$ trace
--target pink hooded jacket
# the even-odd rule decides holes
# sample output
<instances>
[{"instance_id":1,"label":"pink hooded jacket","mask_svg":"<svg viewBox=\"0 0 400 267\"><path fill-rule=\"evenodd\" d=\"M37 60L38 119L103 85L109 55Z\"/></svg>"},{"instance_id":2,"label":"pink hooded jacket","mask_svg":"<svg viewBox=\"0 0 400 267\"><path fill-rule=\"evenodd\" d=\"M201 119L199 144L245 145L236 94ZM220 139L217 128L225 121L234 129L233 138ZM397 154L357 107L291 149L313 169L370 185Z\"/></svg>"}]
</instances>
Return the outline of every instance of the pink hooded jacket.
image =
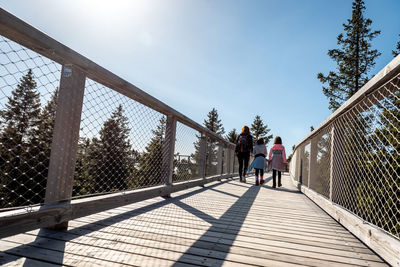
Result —
<instances>
[{"instance_id":1,"label":"pink hooded jacket","mask_svg":"<svg viewBox=\"0 0 400 267\"><path fill-rule=\"evenodd\" d=\"M286 159L285 149L283 145L279 144L275 144L271 149L269 155L269 169L272 170L270 169L281 171L285 171Z\"/></svg>"}]
</instances>

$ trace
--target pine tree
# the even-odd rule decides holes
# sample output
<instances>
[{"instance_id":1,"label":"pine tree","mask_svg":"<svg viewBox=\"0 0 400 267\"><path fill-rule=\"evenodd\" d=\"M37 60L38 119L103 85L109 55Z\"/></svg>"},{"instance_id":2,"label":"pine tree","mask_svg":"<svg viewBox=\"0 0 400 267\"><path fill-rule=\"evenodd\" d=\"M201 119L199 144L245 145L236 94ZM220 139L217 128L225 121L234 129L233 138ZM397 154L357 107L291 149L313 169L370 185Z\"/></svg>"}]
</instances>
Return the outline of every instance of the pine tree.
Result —
<instances>
[{"instance_id":1,"label":"pine tree","mask_svg":"<svg viewBox=\"0 0 400 267\"><path fill-rule=\"evenodd\" d=\"M343 24L345 33L338 34L337 43L342 48L329 50L328 54L338 65L336 73L332 71L326 76L319 72L317 77L323 84L328 83L327 87L323 86L323 92L329 100L329 108L333 111L358 91L368 80L368 72L375 64L375 60L381 53L376 50L371 49L371 42L381 31L371 31L372 20L364 18L363 14L365 7L363 0L354 0L352 8L352 18L348 20L348 24Z\"/></svg>"},{"instance_id":2,"label":"pine tree","mask_svg":"<svg viewBox=\"0 0 400 267\"><path fill-rule=\"evenodd\" d=\"M206 155L206 175L211 175L216 173L216 167L215 163L217 158L217 142L212 138L207 138ZM211 131L219 135L224 135L225 131L218 114L217 110L214 107L207 115L207 119L204 120L204 126ZM200 145L200 136L197 136L199 140L194 143L195 151L192 157L198 162L199 157Z\"/></svg>"},{"instance_id":3,"label":"pine tree","mask_svg":"<svg viewBox=\"0 0 400 267\"><path fill-rule=\"evenodd\" d=\"M32 167L31 171L31 176L36 183L35 187L30 189L35 192L35 203L44 202L46 184L47 182L48 171L50 159L51 147L53 136L53 132L54 128L57 105L58 92L58 88L56 88L46 106L42 109L39 117L40 121L39 127L34 134L37 138L33 139L32 148L32 153L34 156L29 159L28 164Z\"/></svg>"},{"instance_id":4,"label":"pine tree","mask_svg":"<svg viewBox=\"0 0 400 267\"><path fill-rule=\"evenodd\" d=\"M119 191L127 189L128 181L132 171L132 152L131 145L128 138L130 131L128 127L128 120L123 114L123 110L122 105L119 105L108 120L104 122L102 129L100 131L100 139L94 138L87 149L88 159L86 160L88 172L88 178L93 185L92 193L98 193L114 191Z\"/></svg>"},{"instance_id":5,"label":"pine tree","mask_svg":"<svg viewBox=\"0 0 400 267\"><path fill-rule=\"evenodd\" d=\"M400 54L400 42L399 40L396 46L396 50L392 50L392 53L394 56L395 57ZM400 38L400 33L399 36Z\"/></svg>"},{"instance_id":6,"label":"pine tree","mask_svg":"<svg viewBox=\"0 0 400 267\"><path fill-rule=\"evenodd\" d=\"M21 78L17 88L12 92L12 96L8 98L8 103L5 104L5 110L0 111L1 132L0 135L0 181L2 185L2 197L0 207L24 205L32 204L31 200L35 193L32 189L37 186L37 182L31 179L34 172L29 164L30 158L38 156L33 153L34 148L32 144L37 143L37 134L40 124L40 101L39 94L36 89L37 85L34 79L32 70L28 70L27 74Z\"/></svg>"},{"instance_id":7,"label":"pine tree","mask_svg":"<svg viewBox=\"0 0 400 267\"><path fill-rule=\"evenodd\" d=\"M236 142L238 135L235 128L233 129L229 132L228 133L225 137L226 140L233 143L237 143Z\"/></svg>"},{"instance_id":8,"label":"pine tree","mask_svg":"<svg viewBox=\"0 0 400 267\"><path fill-rule=\"evenodd\" d=\"M162 180L162 163L163 159L162 155L163 143L165 138L166 126L166 118L162 116L156 129L157 130L152 130L153 137L148 144L145 149L146 150L143 154L139 155L137 159L138 167L135 171L133 176L131 180L131 185L134 187L143 187L157 185L161 184Z\"/></svg>"},{"instance_id":9,"label":"pine tree","mask_svg":"<svg viewBox=\"0 0 400 267\"><path fill-rule=\"evenodd\" d=\"M94 184L90 182L90 176L88 172L90 164L89 153L89 149L93 147L90 138L80 137L78 143L77 155L76 159L74 175L73 196L85 195L90 193L94 193L94 190L91 190L91 185Z\"/></svg>"},{"instance_id":10,"label":"pine tree","mask_svg":"<svg viewBox=\"0 0 400 267\"><path fill-rule=\"evenodd\" d=\"M178 153L176 154L175 155L174 164L175 168L173 176L173 182L178 182L186 180L189 178L193 178L193 176L196 172L196 171L192 169L195 167L190 160L190 156L183 156Z\"/></svg>"},{"instance_id":11,"label":"pine tree","mask_svg":"<svg viewBox=\"0 0 400 267\"><path fill-rule=\"evenodd\" d=\"M268 125L264 123L259 115L256 115L256 116L252 124L250 129L251 133L253 136L253 144L254 146L259 137L265 138L264 139L265 144L268 144L271 139L272 139L273 135L267 135L270 131L270 129L268 129Z\"/></svg>"}]
</instances>

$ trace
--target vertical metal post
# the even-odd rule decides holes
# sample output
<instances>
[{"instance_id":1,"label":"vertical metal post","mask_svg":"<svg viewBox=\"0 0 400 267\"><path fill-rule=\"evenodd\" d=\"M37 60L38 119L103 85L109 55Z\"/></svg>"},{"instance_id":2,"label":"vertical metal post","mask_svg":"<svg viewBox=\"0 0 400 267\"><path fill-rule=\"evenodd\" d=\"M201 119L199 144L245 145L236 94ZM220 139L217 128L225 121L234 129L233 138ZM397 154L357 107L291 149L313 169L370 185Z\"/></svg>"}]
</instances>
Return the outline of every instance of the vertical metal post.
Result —
<instances>
[{"instance_id":1,"label":"vertical metal post","mask_svg":"<svg viewBox=\"0 0 400 267\"><path fill-rule=\"evenodd\" d=\"M205 179L206 173L206 158L207 140L206 135L205 133L201 133L200 143L199 156L199 166L198 164L199 170L199 177Z\"/></svg>"},{"instance_id":2,"label":"vertical metal post","mask_svg":"<svg viewBox=\"0 0 400 267\"><path fill-rule=\"evenodd\" d=\"M220 144L218 145L217 160L217 175L219 175L218 181L219 180L220 182L223 169L223 152L224 148L223 148L222 144Z\"/></svg>"},{"instance_id":3,"label":"vertical metal post","mask_svg":"<svg viewBox=\"0 0 400 267\"><path fill-rule=\"evenodd\" d=\"M86 77L84 73L77 68L71 65L64 65L62 68L55 123L52 143L45 198L45 204L51 204L70 200L72 196L72 191L74 174L77 150L84 93L85 81ZM66 229L68 226L68 222L64 222L51 227L55 229Z\"/></svg>"},{"instance_id":4,"label":"vertical metal post","mask_svg":"<svg viewBox=\"0 0 400 267\"><path fill-rule=\"evenodd\" d=\"M319 138L315 137L311 139L310 144L310 153L309 164L308 183L308 187L311 188L312 181L315 181L316 177L317 156L318 151L317 144L318 139Z\"/></svg>"},{"instance_id":5,"label":"vertical metal post","mask_svg":"<svg viewBox=\"0 0 400 267\"><path fill-rule=\"evenodd\" d=\"M176 140L176 119L174 116L168 115L167 118L166 126L165 139L163 143L162 160L162 180L165 185L171 185L172 183L174 164L175 138ZM169 193L166 197L170 197Z\"/></svg>"}]
</instances>

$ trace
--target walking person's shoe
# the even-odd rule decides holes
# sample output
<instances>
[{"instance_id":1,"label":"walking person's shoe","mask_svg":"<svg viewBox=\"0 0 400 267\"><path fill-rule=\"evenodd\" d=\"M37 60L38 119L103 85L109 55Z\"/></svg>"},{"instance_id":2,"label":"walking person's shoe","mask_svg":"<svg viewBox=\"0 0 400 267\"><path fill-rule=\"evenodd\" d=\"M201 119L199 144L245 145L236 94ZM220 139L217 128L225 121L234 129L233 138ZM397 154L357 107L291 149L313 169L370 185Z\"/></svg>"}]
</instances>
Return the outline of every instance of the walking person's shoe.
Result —
<instances>
[{"instance_id":1,"label":"walking person's shoe","mask_svg":"<svg viewBox=\"0 0 400 267\"><path fill-rule=\"evenodd\" d=\"M264 180L261 176L260 183L261 184L265 183L264 182Z\"/></svg>"},{"instance_id":2,"label":"walking person's shoe","mask_svg":"<svg viewBox=\"0 0 400 267\"><path fill-rule=\"evenodd\" d=\"M255 185L258 186L259 184L258 178L255 182Z\"/></svg>"},{"instance_id":3,"label":"walking person's shoe","mask_svg":"<svg viewBox=\"0 0 400 267\"><path fill-rule=\"evenodd\" d=\"M281 182L279 185L278 183L278 187L281 187L282 186Z\"/></svg>"},{"instance_id":4,"label":"walking person's shoe","mask_svg":"<svg viewBox=\"0 0 400 267\"><path fill-rule=\"evenodd\" d=\"M276 188L276 184L272 184L274 185L271 187Z\"/></svg>"}]
</instances>

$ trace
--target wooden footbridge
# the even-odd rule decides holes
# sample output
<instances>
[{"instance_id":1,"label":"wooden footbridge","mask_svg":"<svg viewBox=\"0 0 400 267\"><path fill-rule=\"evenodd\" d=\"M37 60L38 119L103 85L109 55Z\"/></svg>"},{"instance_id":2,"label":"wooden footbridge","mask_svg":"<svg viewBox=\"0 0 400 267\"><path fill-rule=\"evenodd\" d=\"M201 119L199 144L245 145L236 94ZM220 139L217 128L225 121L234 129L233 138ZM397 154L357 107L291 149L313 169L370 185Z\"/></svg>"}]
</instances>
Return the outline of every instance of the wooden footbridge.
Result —
<instances>
[{"instance_id":1,"label":"wooden footbridge","mask_svg":"<svg viewBox=\"0 0 400 267\"><path fill-rule=\"evenodd\" d=\"M1 239L0 245L4 253L0 254L0 263L9 265L46 266L62 265L73 266L184 266L192 265L211 266L388 266L385 262L358 239L303 194L294 186L290 177L286 175L283 179L283 188L272 189L271 177L264 186L255 186L252 177L247 179L247 183L241 183L236 179L228 179L221 182L213 182L202 188L192 188L173 194L171 198L166 199L159 197L109 210L70 221L68 230L60 231L41 229Z\"/></svg>"},{"instance_id":2,"label":"wooden footbridge","mask_svg":"<svg viewBox=\"0 0 400 267\"><path fill-rule=\"evenodd\" d=\"M254 177L248 176L246 184L238 181L234 145L131 84L46 35L0 8L0 110L0 177L0 264L6 266L391 266L400 266L400 208L399 141L400 57L395 58L354 96L297 145L291 157L289 173L283 174L283 187L272 188L271 173L266 174L267 183L255 187ZM21 90L32 92L49 105L40 109L42 116L32 120L30 132L21 126L13 132L20 121L11 111L16 110ZM42 118L52 118L51 107L56 107L53 124Z\"/></svg>"}]
</instances>

